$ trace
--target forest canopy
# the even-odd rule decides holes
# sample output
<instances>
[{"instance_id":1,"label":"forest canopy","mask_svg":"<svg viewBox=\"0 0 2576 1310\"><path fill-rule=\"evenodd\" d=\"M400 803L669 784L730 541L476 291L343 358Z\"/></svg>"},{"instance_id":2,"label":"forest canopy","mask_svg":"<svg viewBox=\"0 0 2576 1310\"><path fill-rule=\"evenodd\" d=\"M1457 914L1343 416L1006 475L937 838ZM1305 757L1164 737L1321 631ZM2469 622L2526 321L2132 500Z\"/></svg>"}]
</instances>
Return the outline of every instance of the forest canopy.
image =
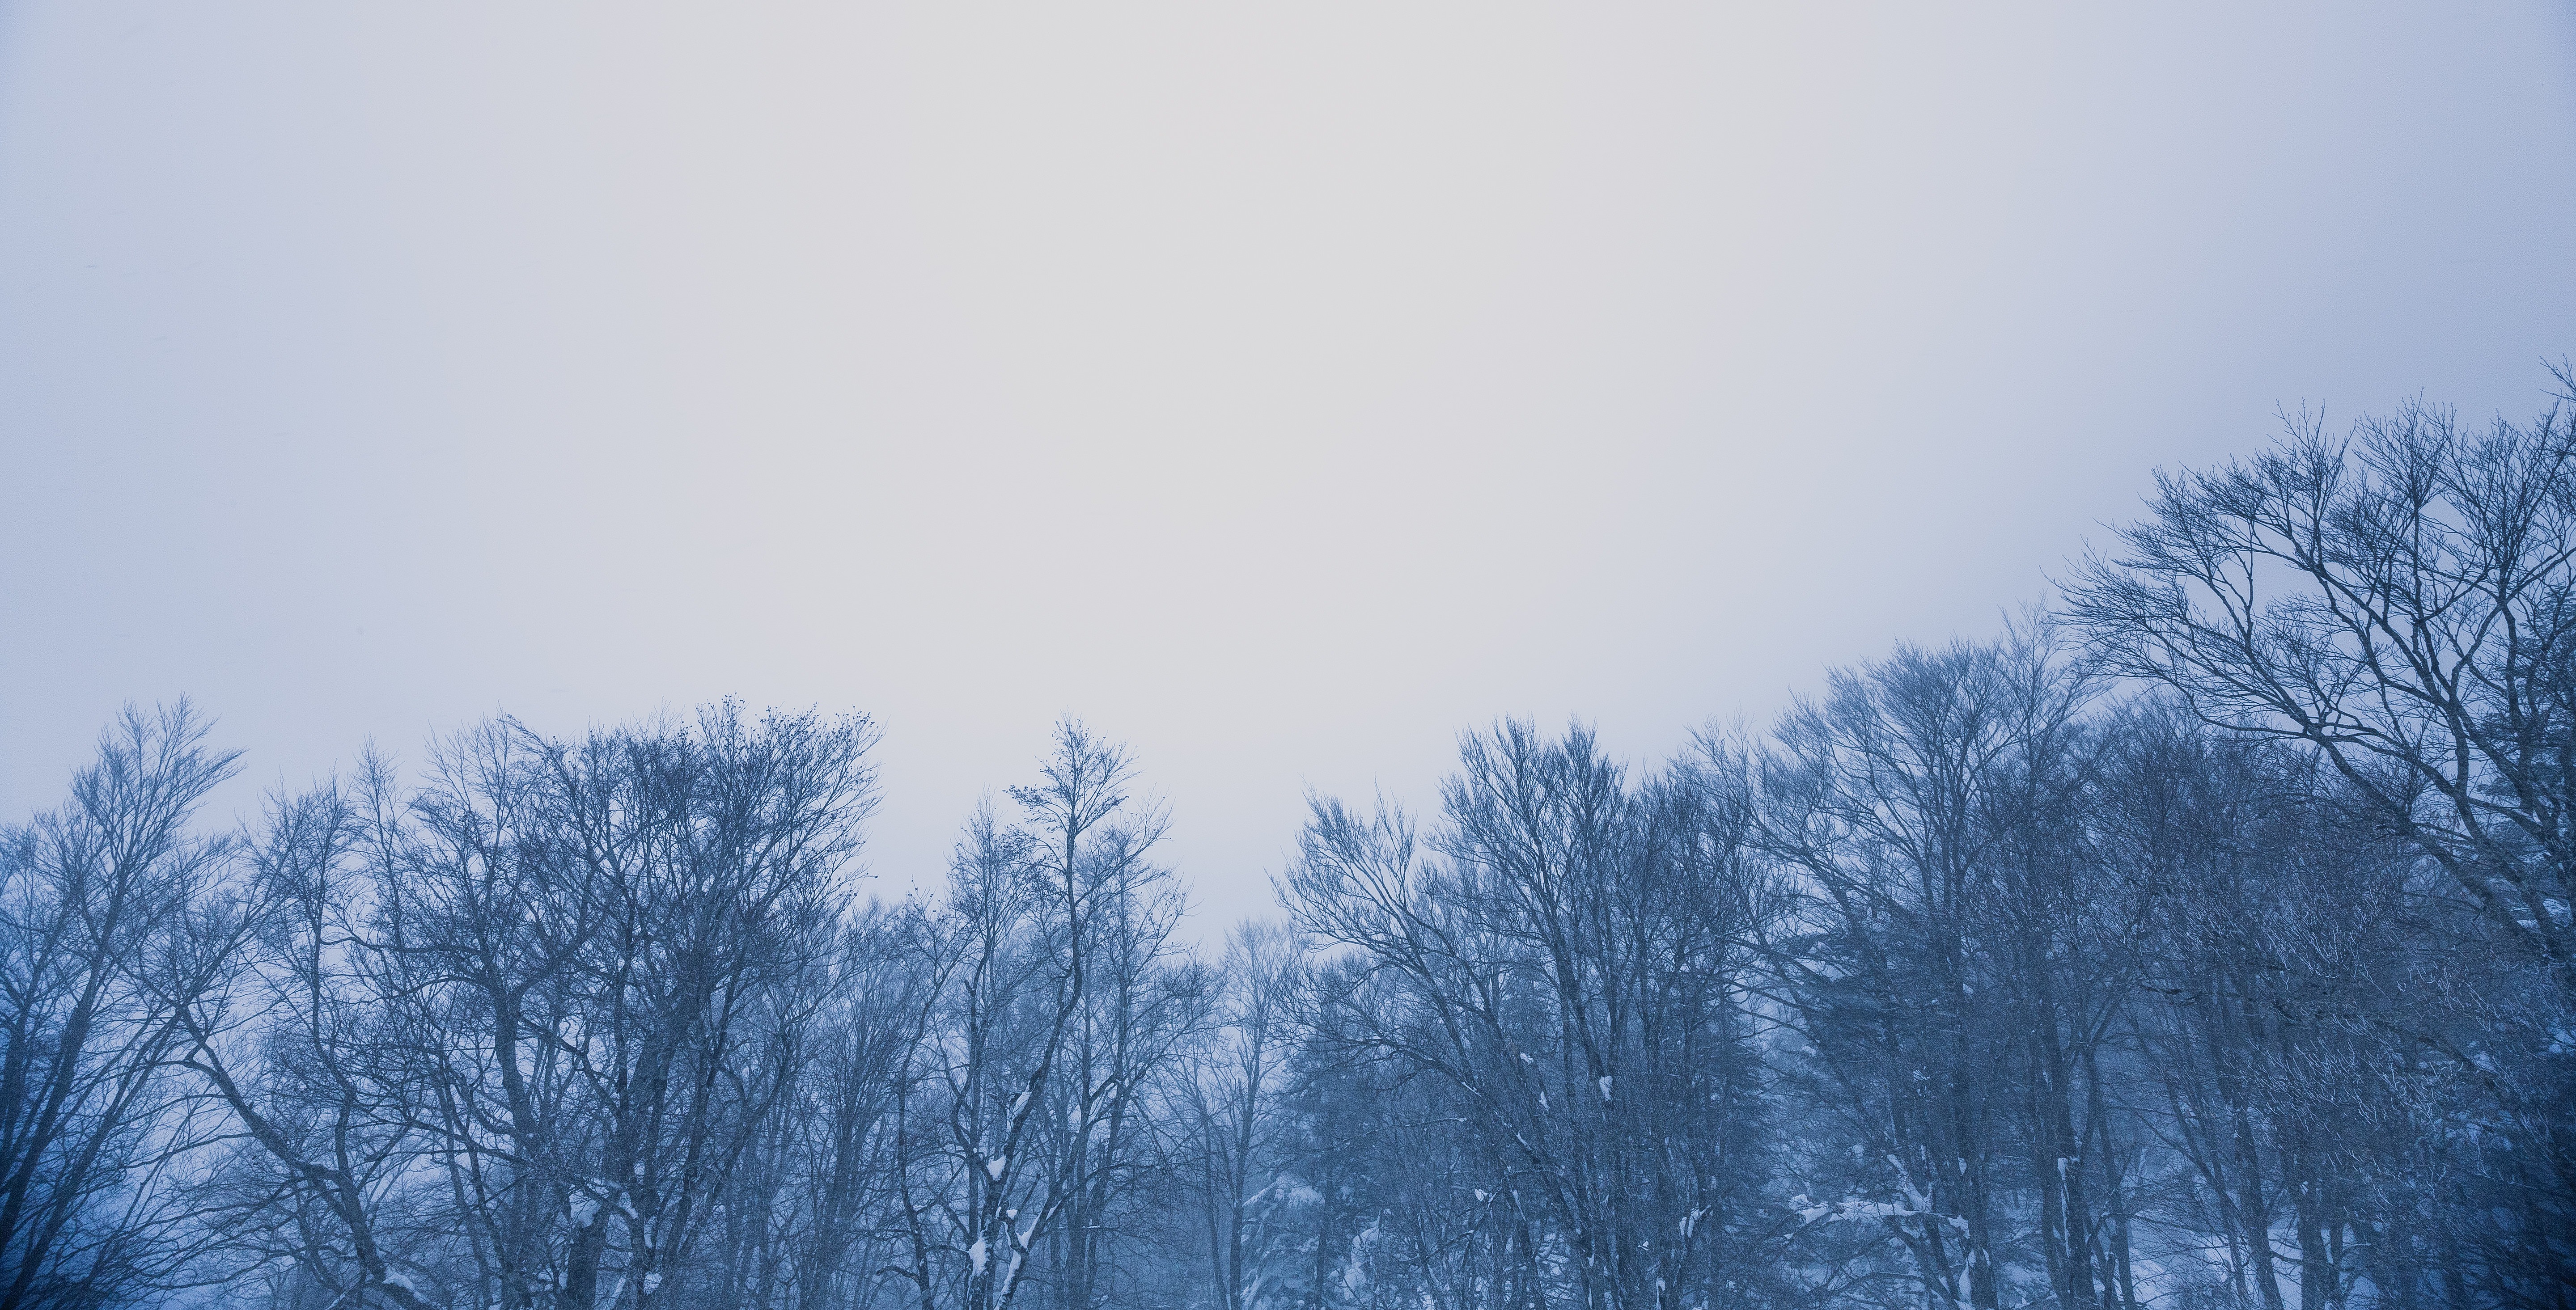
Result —
<instances>
[{"instance_id":1,"label":"forest canopy","mask_svg":"<svg viewBox=\"0 0 2576 1310\"><path fill-rule=\"evenodd\" d=\"M1706 1310L1836 1306L2469 1310L2576 1306L2576 413L2576 376L2559 408L2479 427L2422 404L2333 433L2309 416L2252 458L2161 475L2144 515L2065 573L2061 601L1992 639L1909 646L1834 672L1765 731L1703 732L1677 759L1619 761L1586 729L1507 720L1468 731L1429 811L1316 796L1269 915L1198 948L1142 761L1081 721L963 825L941 880L906 899L871 897L854 864L879 794L867 715L708 708L558 737L503 716L432 742L413 768L376 758L226 826L204 804L240 764L193 705L128 709L56 805L0 834L0 1307L512 1308Z\"/></svg>"}]
</instances>

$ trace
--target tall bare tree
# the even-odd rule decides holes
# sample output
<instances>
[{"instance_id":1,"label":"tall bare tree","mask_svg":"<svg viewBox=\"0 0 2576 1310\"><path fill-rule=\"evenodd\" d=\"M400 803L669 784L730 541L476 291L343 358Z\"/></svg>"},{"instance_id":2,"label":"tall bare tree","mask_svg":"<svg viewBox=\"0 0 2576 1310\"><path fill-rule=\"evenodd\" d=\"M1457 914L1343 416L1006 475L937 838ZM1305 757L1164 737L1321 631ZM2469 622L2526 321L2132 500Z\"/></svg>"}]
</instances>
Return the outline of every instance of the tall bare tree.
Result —
<instances>
[{"instance_id":1,"label":"tall bare tree","mask_svg":"<svg viewBox=\"0 0 2576 1310\"><path fill-rule=\"evenodd\" d=\"M1746 1045L1746 981L1767 896L1750 856L1742 794L1681 770L1634 788L1581 728L1553 741L1520 722L1462 740L1461 769L1444 788L1443 823L1426 853L1399 812L1363 818L1338 802L1318 799L1285 889L1300 929L1355 953L1336 1012L1344 1026L1325 1040L1392 1059L1448 1088L1484 1168L1459 1190L1500 1204L1498 1283L1454 1292L1478 1303L1543 1306L1561 1269L1579 1306L1673 1310L1745 1276L1723 1238L1745 1223L1742 1186L1758 1155L1752 1114L1758 1083Z\"/></svg>"},{"instance_id":2,"label":"tall bare tree","mask_svg":"<svg viewBox=\"0 0 2576 1310\"><path fill-rule=\"evenodd\" d=\"M1273 1247L1285 1233L1275 1222L1292 1180L1279 1170L1275 1152L1281 1098L1295 1047L1295 1004L1307 970L1304 947L1284 925L1255 918L1233 929L1217 972L1222 987L1215 1038L1180 1083L1174 1107L1187 1158L1194 1167L1211 1280L1220 1310L1254 1310L1268 1300L1277 1276Z\"/></svg>"},{"instance_id":3,"label":"tall bare tree","mask_svg":"<svg viewBox=\"0 0 2576 1310\"><path fill-rule=\"evenodd\" d=\"M2070 612L2107 668L2167 689L2203 721L2230 732L2294 742L2312 751L2336 777L2343 812L2419 851L2488 921L2500 944L2536 967L2549 998L2516 997L2508 1046L2547 1050L2576 1022L2576 412L2576 375L2559 368L2560 401L2526 424L2499 418L2481 431L2420 402L2332 437L2316 415L2298 414L2274 449L2209 470L2161 474L2148 517L2119 531L2119 553L2090 557L2068 587ZM2527 1084L2530 1094L2505 1110L2526 1126L2513 1173L2509 1250L2489 1262L2496 1288L2566 1288L2576 1277L2576 1079L2557 1074ZM2470 1070L2496 1058L2455 1045Z\"/></svg>"},{"instance_id":4,"label":"tall bare tree","mask_svg":"<svg viewBox=\"0 0 2576 1310\"><path fill-rule=\"evenodd\" d=\"M1086 1310L1101 1303L1117 1201L1140 1165L1149 1089L1198 1022L1205 983L1193 968L1176 967L1170 943L1182 907L1169 873L1149 859L1166 821L1133 794L1134 766L1126 750L1067 720L1035 784L1011 789L1022 821L1005 827L989 808L977 812L952 862L950 887L923 945L940 980L924 1009L902 1109L917 1147L900 1205L914 1251L909 1274L925 1310L948 1303L988 1310L1011 1304L1039 1277L1058 1304Z\"/></svg>"},{"instance_id":5,"label":"tall bare tree","mask_svg":"<svg viewBox=\"0 0 2576 1310\"><path fill-rule=\"evenodd\" d=\"M2483 432L2463 428L2452 411L2415 403L2331 437L2319 415L2299 414L2275 449L2210 470L2160 474L2149 517L2119 531L2120 553L2089 558L2068 588L2070 611L2109 668L2171 688L2198 714L2230 729L2294 738L2317 748L2381 823L2418 844L2469 896L2576 988L2576 666L2576 415L2556 405L2522 426L2500 418ZM2559 381L2576 400L2576 375L2560 370Z\"/></svg>"},{"instance_id":6,"label":"tall bare tree","mask_svg":"<svg viewBox=\"0 0 2576 1310\"><path fill-rule=\"evenodd\" d=\"M73 776L69 804L0 833L0 1306L115 1306L175 1277L191 1242L173 1209L180 1164L208 1130L169 1078L182 1047L181 1010L193 997L170 996L147 984L151 961L227 863L231 843L192 832L189 821L212 789L235 773L235 753L209 749L205 724L184 701L150 714L130 706L100 738L98 760Z\"/></svg>"}]
</instances>

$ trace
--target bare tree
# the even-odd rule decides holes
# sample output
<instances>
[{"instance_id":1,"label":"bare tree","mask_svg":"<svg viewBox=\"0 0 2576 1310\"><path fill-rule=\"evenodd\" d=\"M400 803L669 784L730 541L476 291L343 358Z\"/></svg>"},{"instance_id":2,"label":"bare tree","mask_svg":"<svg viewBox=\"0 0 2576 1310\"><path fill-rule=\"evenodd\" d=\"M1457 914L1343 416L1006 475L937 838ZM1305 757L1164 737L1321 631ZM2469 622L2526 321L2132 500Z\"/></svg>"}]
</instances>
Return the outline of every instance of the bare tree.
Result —
<instances>
[{"instance_id":1,"label":"bare tree","mask_svg":"<svg viewBox=\"0 0 2576 1310\"><path fill-rule=\"evenodd\" d=\"M1463 739L1461 772L1447 783L1435 859L1425 859L1409 823L1392 810L1364 819L1337 802L1318 799L1285 890L1300 929L1355 952L1334 1011L1344 1026L1321 1039L1392 1059L1448 1088L1482 1170L1457 1186L1503 1253L1488 1283L1452 1293L1475 1303L1542 1306L1562 1278L1582 1306L1676 1308L1742 1277L1722 1237L1744 1223L1742 1181L1757 1158L1744 983L1766 897L1748 856L1742 796L1684 769L1634 789L1580 728L1553 742L1521 723Z\"/></svg>"},{"instance_id":2,"label":"bare tree","mask_svg":"<svg viewBox=\"0 0 2576 1310\"><path fill-rule=\"evenodd\" d=\"M850 880L875 791L868 720L714 707L555 739L503 718L439 740L408 768L377 755L212 837L191 816L233 767L186 708L122 717L60 808L0 833L0 1309L223 1300L298 1310L2011 1310L2576 1310L2576 419L2576 374L2557 410L2475 432L2421 404L2335 439L2304 415L2274 451L2163 480L2149 515L2068 587L2079 651L2048 617L1839 671L1765 735L1704 733L1679 760L1632 769L1578 726L1552 736L1515 721L1465 735L1432 814L1312 797L1274 924L1245 924L1218 955L1191 950L1165 827L1127 749L1064 720L1031 780L972 814L935 893L861 908Z\"/></svg>"},{"instance_id":3,"label":"bare tree","mask_svg":"<svg viewBox=\"0 0 2576 1310\"><path fill-rule=\"evenodd\" d=\"M1764 846L1799 876L1807 906L1774 958L1821 1104L1835 1108L1837 1122L1808 1128L1811 1138L1858 1140L1847 1158L1810 1151L1810 1186L1835 1190L1798 1205L1811 1231L1856 1222L1901 1244L1910 1256L1912 1285L1939 1304L1999 1306L2024 1259L2038 1265L2060 1306L2127 1305L2118 1226L2124 1159L2098 1057L2129 986L2123 928L2091 841L2089 784L2095 737L2081 715L2091 691L2038 627L1998 644L1899 649L1888 661L1832 676L1829 695L1788 714L1765 761Z\"/></svg>"},{"instance_id":4,"label":"bare tree","mask_svg":"<svg viewBox=\"0 0 2576 1310\"><path fill-rule=\"evenodd\" d=\"M866 719L774 714L754 723L729 704L702 711L692 729L603 733L550 756L554 803L573 864L601 889L602 921L572 965L583 1009L579 1044L564 1043L591 1126L568 1203L577 1217L564 1260L563 1305L588 1310L606 1268L616 1273L609 1304L643 1310L667 1289L687 1289L694 1254L729 1179L771 1107L787 1094L794 1061L779 1057L815 998L793 994L830 953L846 896L838 878L858 847L858 826L873 803L874 778L865 758L875 733Z\"/></svg>"},{"instance_id":5,"label":"bare tree","mask_svg":"<svg viewBox=\"0 0 2576 1310\"><path fill-rule=\"evenodd\" d=\"M115 1306L177 1276L190 1239L172 1211L178 1163L205 1140L206 1127L168 1078L182 1041L179 1009L193 998L164 995L144 982L151 957L225 868L232 846L190 832L189 821L210 790L235 772L235 754L206 748L207 726L184 701L150 715L130 706L100 740L98 761L74 775L70 804L0 833L0 1097L0 1306Z\"/></svg>"},{"instance_id":6,"label":"bare tree","mask_svg":"<svg viewBox=\"0 0 2576 1310\"><path fill-rule=\"evenodd\" d=\"M354 811L334 786L273 798L253 851L254 875L225 898L210 901L187 933L175 935L155 975L185 1034L185 1064L232 1116L245 1143L228 1230L256 1259L328 1301L419 1309L434 1303L419 1290L437 1257L410 1242L402 1183L417 1164L415 1131L407 1105L399 1018L372 1006L347 857L355 838Z\"/></svg>"},{"instance_id":7,"label":"bare tree","mask_svg":"<svg viewBox=\"0 0 2576 1310\"><path fill-rule=\"evenodd\" d=\"M382 1004L405 1012L423 1035L415 1112L435 1135L434 1154L474 1260L473 1298L502 1308L531 1306L555 1292L559 1233L582 1178L575 1168L586 1134L574 1059L584 1018L570 969L606 920L605 888L577 861L554 820L552 747L514 722L500 719L433 744L423 780L406 794L385 762L370 758L363 779L368 804L359 845L374 902L373 957Z\"/></svg>"},{"instance_id":8,"label":"bare tree","mask_svg":"<svg viewBox=\"0 0 2576 1310\"><path fill-rule=\"evenodd\" d=\"M1059 1304L1086 1309L1100 1303L1116 1202L1142 1159L1148 1089L1199 1019L1204 983L1192 969L1174 967L1169 944L1182 907L1167 872L1148 858L1165 827L1161 812L1132 796L1134 765L1125 750L1066 720L1036 784L1011 789L1023 821L1005 828L989 808L977 812L952 861L950 887L923 943L939 985L928 994L901 1107L914 1148L900 1206L913 1253L908 1273L926 1310L946 1296L978 1310L1010 1305L1041 1271Z\"/></svg>"},{"instance_id":9,"label":"bare tree","mask_svg":"<svg viewBox=\"0 0 2576 1310\"><path fill-rule=\"evenodd\" d=\"M423 1307L457 1296L482 1304L643 1307L725 1285L720 1265L699 1250L729 1211L732 1177L801 1076L846 898L838 881L872 797L867 721L775 714L753 723L727 703L685 725L601 731L576 744L547 743L506 721L465 735L438 751L431 784L405 800L383 767L370 766L363 807L332 786L275 803L254 850L257 875L175 941L158 973L185 1040L186 1061L239 1125L249 1146L236 1173L236 1242L335 1303Z\"/></svg>"},{"instance_id":10,"label":"bare tree","mask_svg":"<svg viewBox=\"0 0 2576 1310\"><path fill-rule=\"evenodd\" d=\"M2561 403L2521 426L2500 418L2482 432L2463 427L2451 412L2415 403L2332 438L2315 415L2299 414L2274 450L2212 470L2161 475L2149 518L2120 530L2121 554L2089 558L2068 589L2070 610L2107 668L2169 689L2197 717L2226 731L2302 743L2334 773L2343 811L2420 851L2488 921L2500 941L2538 968L2547 997L2513 997L2510 1047L2544 1049L2576 1018L2576 608L2576 422L2567 409L2576 377L2560 367ZM2546 1076L2505 1113L2527 1126L2502 1213L2517 1214L2506 1249L2487 1262L2495 1294L2557 1302L2535 1290L2576 1284L2576 1134L2570 1079ZM2495 1058L2457 1045L2470 1070Z\"/></svg>"},{"instance_id":11,"label":"bare tree","mask_svg":"<svg viewBox=\"0 0 2576 1310\"><path fill-rule=\"evenodd\" d=\"M1175 1111L1195 1171L1211 1278L1221 1310L1252 1310L1266 1303L1274 1276L1270 1248L1281 1233L1268 1221L1279 1213L1289 1179L1274 1166L1280 1095L1295 1048L1294 1007L1305 973L1304 947L1285 926L1266 920L1247 920L1233 929L1218 970L1222 991L1215 1041L1180 1084Z\"/></svg>"},{"instance_id":12,"label":"bare tree","mask_svg":"<svg viewBox=\"0 0 2576 1310\"><path fill-rule=\"evenodd\" d=\"M2149 518L2119 531L2122 554L2089 558L2069 588L2069 609L2109 668L2169 687L2212 724L2297 739L2317 747L2380 822L2417 843L2474 900L2576 988L2576 544L2576 418L2554 406L2527 426L2498 419L2484 434L2464 430L2450 411L2412 403L2387 419L2363 418L2348 438L2329 437L2317 415L2296 415L2276 449L2208 471L2160 474ZM2576 375L2560 370L2559 383L2576 393Z\"/></svg>"}]
</instances>

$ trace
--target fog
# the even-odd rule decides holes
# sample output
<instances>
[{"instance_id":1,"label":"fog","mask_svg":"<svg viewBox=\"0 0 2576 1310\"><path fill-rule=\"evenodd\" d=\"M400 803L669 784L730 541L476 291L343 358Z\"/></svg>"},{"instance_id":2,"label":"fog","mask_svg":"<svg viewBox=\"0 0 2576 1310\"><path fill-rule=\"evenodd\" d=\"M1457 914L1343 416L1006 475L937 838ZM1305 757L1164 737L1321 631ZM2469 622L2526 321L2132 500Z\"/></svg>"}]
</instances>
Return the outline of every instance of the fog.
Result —
<instances>
[{"instance_id":1,"label":"fog","mask_svg":"<svg viewBox=\"0 0 2576 1310\"><path fill-rule=\"evenodd\" d=\"M48 806L120 702L193 697L249 764L220 807L349 763L370 736L395 753L501 710L553 732L719 699L870 712L885 729L869 863L895 889L936 870L979 793L1026 779L1061 714L1134 746L1206 926L1265 907L1311 789L1409 795L1453 757L1457 731L1505 715L1596 722L1614 754L1651 761L1707 720L1766 721L1829 666L1880 655L1890 639L1987 633L2137 505L2154 469L2254 448L2303 402L2342 417L2416 396L2527 416L2576 334L2576 17L2551 5L1918 9L1360 5L161 6L17 3L0 21L0 812Z\"/></svg>"}]
</instances>

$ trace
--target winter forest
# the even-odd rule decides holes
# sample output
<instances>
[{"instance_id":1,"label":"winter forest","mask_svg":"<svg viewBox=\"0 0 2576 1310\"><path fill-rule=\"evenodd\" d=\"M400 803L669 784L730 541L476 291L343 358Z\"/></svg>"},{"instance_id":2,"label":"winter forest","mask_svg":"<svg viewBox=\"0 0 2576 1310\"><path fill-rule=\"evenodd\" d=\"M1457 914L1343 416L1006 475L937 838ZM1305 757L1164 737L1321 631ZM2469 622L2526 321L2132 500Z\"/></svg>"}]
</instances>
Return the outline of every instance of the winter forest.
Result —
<instances>
[{"instance_id":1,"label":"winter forest","mask_svg":"<svg viewBox=\"0 0 2576 1310\"><path fill-rule=\"evenodd\" d=\"M243 766L197 706L138 707L110 726L57 805L5 830L0 870L0 1307L1102 1310L1668 1310L1875 1307L2471 1310L2576 1306L2576 399L2542 415L2480 424L2422 405L2333 430L2308 419L2236 463L2163 473L2141 515L2053 573L2060 595L1990 640L1898 646L1828 674L1775 723L1702 733L1678 759L1622 762L1584 728L1505 720L1467 729L1432 808L1316 795L1268 918L1199 930L1157 845L1168 816L1112 725L1075 721L961 826L948 868L900 898L855 876L876 795L868 716L734 705L554 738L502 717L219 820L203 799Z\"/></svg>"}]
</instances>

